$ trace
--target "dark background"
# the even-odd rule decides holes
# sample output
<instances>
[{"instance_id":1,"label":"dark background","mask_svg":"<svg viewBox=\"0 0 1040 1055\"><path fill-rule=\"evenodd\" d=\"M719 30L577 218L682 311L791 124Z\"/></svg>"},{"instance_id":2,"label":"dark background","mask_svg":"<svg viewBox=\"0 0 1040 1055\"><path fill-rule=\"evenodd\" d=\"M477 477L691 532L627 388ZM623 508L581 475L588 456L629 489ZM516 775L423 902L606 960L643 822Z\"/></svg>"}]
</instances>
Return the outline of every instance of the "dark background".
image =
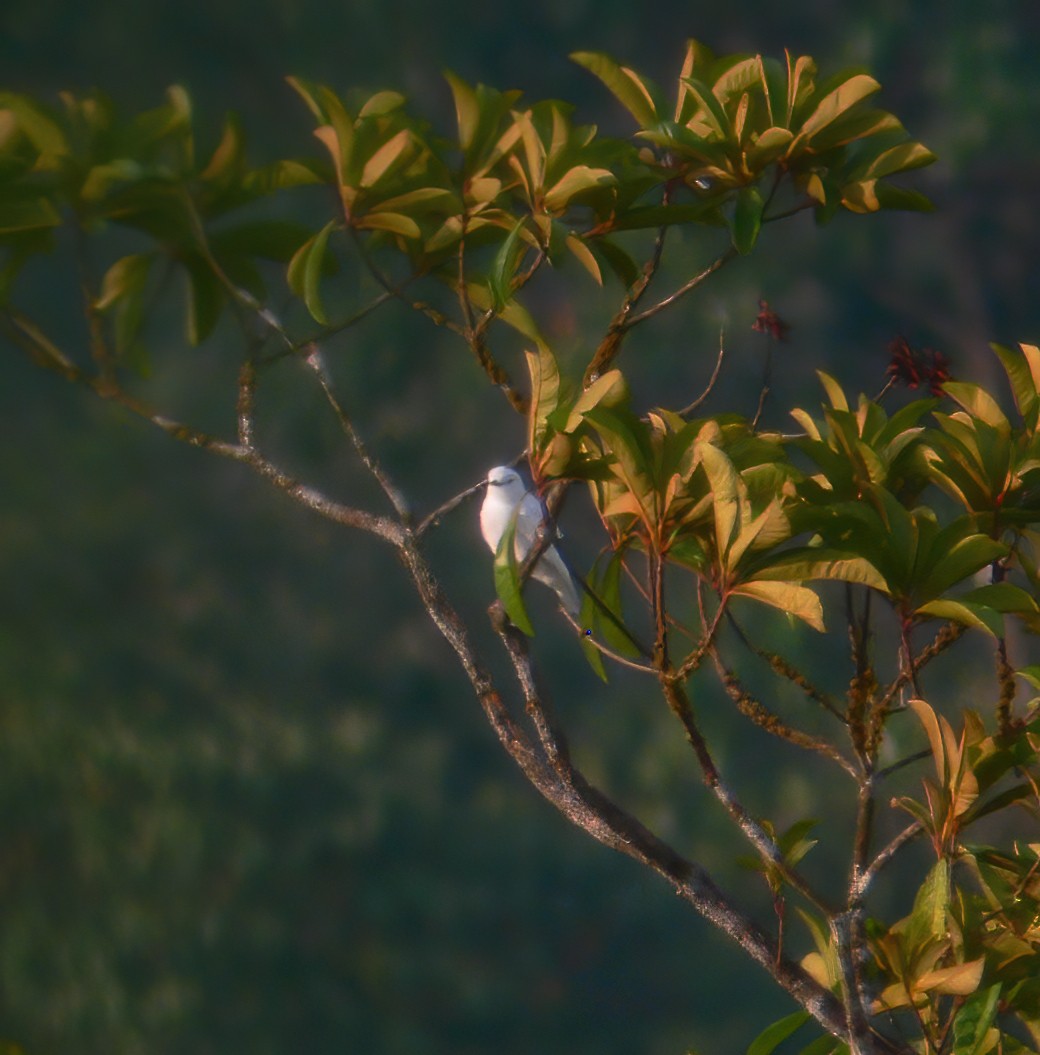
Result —
<instances>
[{"instance_id":1,"label":"dark background","mask_svg":"<svg viewBox=\"0 0 1040 1055\"><path fill-rule=\"evenodd\" d=\"M448 650L425 620L398 565L375 542L322 524L238 469L177 444L1 350L0 394L0 1037L30 1054L368 1052L390 1055L739 1052L790 1004L657 880L570 829L525 783L496 744ZM241 111L259 159L311 149L309 119L282 79L290 72L340 88L401 88L446 127L451 101L440 71L578 103L580 117L624 135L625 115L566 54L576 49L609 51L665 85L675 74L689 35L723 51L811 52L825 69L863 63L883 84L882 102L942 159L912 182L937 200L937 214L842 218L819 232L805 216L767 232L760 250L638 341L642 391L651 402L700 389L724 324L733 362L725 391L737 410L752 411L763 344L749 326L763 296L793 325L771 411L781 424L786 400L816 404L815 365L873 393L883 383L887 342L898 333L950 355L956 375L992 379L986 344L1040 338L1039 10L1033 2L701 5L532 0L523 4L237 0L68 3L8 0L0 13L1 86L45 95L98 86L129 108L156 104L170 82L190 88L203 131L214 137L224 109ZM462 350L420 321L395 317L358 331L335 362L336 378L367 436L425 508L466 486L522 445L522 434ZM678 734L635 682L599 688L545 601L533 597L539 651L589 774L731 883L747 886ZM833 774L771 751L706 696L706 722L749 804L784 825L818 810ZM312 384L288 371L275 380L263 421L271 447L351 501L368 497ZM481 610L491 597L490 569L469 508L455 514L431 545L451 595L495 656ZM230 424L223 331L201 349L160 358L152 391ZM579 361L611 301L586 287L578 311L547 300L548 329L569 362ZM57 333L76 334L60 283L37 271L28 292ZM816 851L820 876L845 868L841 845ZM162 352L182 347L176 327L152 336ZM703 250L680 240L675 277ZM807 631L784 641L795 654L818 648ZM821 819L840 826L838 805Z\"/></svg>"}]
</instances>

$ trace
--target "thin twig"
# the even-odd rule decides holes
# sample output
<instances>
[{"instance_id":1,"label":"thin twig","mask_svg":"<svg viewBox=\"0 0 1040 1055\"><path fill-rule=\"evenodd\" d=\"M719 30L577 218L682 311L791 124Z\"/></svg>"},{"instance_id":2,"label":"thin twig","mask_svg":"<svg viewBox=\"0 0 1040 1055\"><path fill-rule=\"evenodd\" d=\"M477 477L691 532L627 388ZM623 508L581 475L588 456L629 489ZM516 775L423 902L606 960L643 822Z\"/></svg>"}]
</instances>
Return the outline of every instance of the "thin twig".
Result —
<instances>
[{"instance_id":1,"label":"thin twig","mask_svg":"<svg viewBox=\"0 0 1040 1055\"><path fill-rule=\"evenodd\" d=\"M691 704L681 683L671 674L663 671L659 676L659 684L670 708L682 725L687 738L699 763L704 781L766 863L774 867L789 885L820 911L829 917L837 911L822 899L784 858L775 840L750 814L724 782L694 717Z\"/></svg>"},{"instance_id":2,"label":"thin twig","mask_svg":"<svg viewBox=\"0 0 1040 1055\"><path fill-rule=\"evenodd\" d=\"M720 327L719 336L719 349L713 371L705 388L699 396L678 412L680 417L686 418L699 408L710 396L714 389L720 376L722 366L725 355L724 334L724 327Z\"/></svg>"},{"instance_id":3,"label":"thin twig","mask_svg":"<svg viewBox=\"0 0 1040 1055\"><path fill-rule=\"evenodd\" d=\"M603 843L635 859L663 876L683 899L732 938L832 1034L843 1035L845 1028L844 1013L835 998L807 975L804 969L781 956L775 941L732 905L701 866L684 858L585 779L573 765L565 743L536 686L524 636L501 619L495 623L525 696L526 709L534 724L559 791L551 801L570 821Z\"/></svg>"},{"instance_id":4,"label":"thin twig","mask_svg":"<svg viewBox=\"0 0 1040 1055\"><path fill-rule=\"evenodd\" d=\"M334 393L318 347L314 346L305 361L317 376L327 401L335 414L344 432L350 440L362 463L376 481L390 502L403 523L408 523L412 517L408 503L400 489L391 481L388 475L368 449Z\"/></svg>"},{"instance_id":5,"label":"thin twig","mask_svg":"<svg viewBox=\"0 0 1040 1055\"><path fill-rule=\"evenodd\" d=\"M708 278L735 257L738 253L734 246L730 246L702 271L689 280L671 294L655 304L641 312L628 318L624 328L627 330L653 317L673 304L703 283Z\"/></svg>"},{"instance_id":6,"label":"thin twig","mask_svg":"<svg viewBox=\"0 0 1040 1055\"><path fill-rule=\"evenodd\" d=\"M879 873L894 857L901 848L923 832L923 827L920 821L915 821L893 838L885 848L878 853L868 867L863 870L852 893L856 899L862 900Z\"/></svg>"},{"instance_id":7,"label":"thin twig","mask_svg":"<svg viewBox=\"0 0 1040 1055\"><path fill-rule=\"evenodd\" d=\"M756 430L762 417L768 396L771 390L772 365L773 361L773 345L771 340L767 345L758 404L750 425L752 431Z\"/></svg>"},{"instance_id":8,"label":"thin twig","mask_svg":"<svg viewBox=\"0 0 1040 1055\"><path fill-rule=\"evenodd\" d=\"M967 630L964 625L950 622L944 625L937 633L934 639L914 658L913 667L915 673L919 673L928 663L939 655L957 640ZM898 692L911 682L909 671L904 666L879 699L872 710L884 713Z\"/></svg>"},{"instance_id":9,"label":"thin twig","mask_svg":"<svg viewBox=\"0 0 1040 1055\"><path fill-rule=\"evenodd\" d=\"M625 334L629 328L631 314L645 294L660 265L668 228L663 226L658 229L653 249L639 277L628 290L621 306L612 319L605 334L588 365L584 374L583 385L587 387L608 370L619 351ZM663 197L663 203L667 203L669 192L666 186Z\"/></svg>"},{"instance_id":10,"label":"thin twig","mask_svg":"<svg viewBox=\"0 0 1040 1055\"><path fill-rule=\"evenodd\" d=\"M727 611L727 621L746 649L767 664L774 673L790 682L802 691L806 697L817 703L835 717L844 723L845 717L829 695L818 688L803 674L794 668L792 664L779 655L759 648L753 644L731 611Z\"/></svg>"},{"instance_id":11,"label":"thin twig","mask_svg":"<svg viewBox=\"0 0 1040 1055\"><path fill-rule=\"evenodd\" d=\"M711 654L725 690L736 705L739 712L765 731L795 746L814 752L835 762L854 778L858 779L860 775L855 765L830 743L790 727L762 703L748 692L734 672L728 669L722 662L716 649L712 649Z\"/></svg>"},{"instance_id":12,"label":"thin twig","mask_svg":"<svg viewBox=\"0 0 1040 1055\"><path fill-rule=\"evenodd\" d=\"M451 512L470 498L484 490L486 486L486 478L482 480L449 499L423 518L418 524L414 531L416 538L420 537L432 528L438 526L442 518Z\"/></svg>"},{"instance_id":13,"label":"thin twig","mask_svg":"<svg viewBox=\"0 0 1040 1055\"><path fill-rule=\"evenodd\" d=\"M41 333L39 340L31 335L40 332L30 321L17 322L11 309L4 307L2 318L6 321L5 332L39 361L60 373L69 381L92 391L101 398L116 404L151 423L176 440L244 464L300 504L341 525L366 531L400 548L406 536L405 529L397 522L334 501L281 470L252 447L223 440L183 422L168 417L110 380L82 371L60 352L60 359L55 358L53 347Z\"/></svg>"},{"instance_id":14,"label":"thin twig","mask_svg":"<svg viewBox=\"0 0 1040 1055\"><path fill-rule=\"evenodd\" d=\"M588 628L584 628L569 612L561 608L563 616L586 640L595 649L615 662L634 670L653 675L657 673L653 666L630 659L605 645L597 639Z\"/></svg>"}]
</instances>

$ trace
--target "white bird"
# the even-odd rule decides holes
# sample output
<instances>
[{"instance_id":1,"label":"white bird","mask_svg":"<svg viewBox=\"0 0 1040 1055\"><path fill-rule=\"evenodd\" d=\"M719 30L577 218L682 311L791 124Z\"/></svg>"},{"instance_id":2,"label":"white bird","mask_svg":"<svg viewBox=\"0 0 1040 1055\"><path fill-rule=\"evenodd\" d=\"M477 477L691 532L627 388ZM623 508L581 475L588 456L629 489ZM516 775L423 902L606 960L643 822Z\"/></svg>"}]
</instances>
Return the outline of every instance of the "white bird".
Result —
<instances>
[{"instance_id":1,"label":"white bird","mask_svg":"<svg viewBox=\"0 0 1040 1055\"><path fill-rule=\"evenodd\" d=\"M533 547L539 529L546 518L542 503L536 495L527 490L518 472L508 466L497 466L489 471L487 478L487 491L480 513L480 523L483 536L490 549L496 553L502 537L517 507L514 552L518 561L522 561ZM555 591L563 608L574 617L578 616L581 605L578 589L572 575L556 547L550 544L540 556L531 573L533 578L547 585Z\"/></svg>"}]
</instances>

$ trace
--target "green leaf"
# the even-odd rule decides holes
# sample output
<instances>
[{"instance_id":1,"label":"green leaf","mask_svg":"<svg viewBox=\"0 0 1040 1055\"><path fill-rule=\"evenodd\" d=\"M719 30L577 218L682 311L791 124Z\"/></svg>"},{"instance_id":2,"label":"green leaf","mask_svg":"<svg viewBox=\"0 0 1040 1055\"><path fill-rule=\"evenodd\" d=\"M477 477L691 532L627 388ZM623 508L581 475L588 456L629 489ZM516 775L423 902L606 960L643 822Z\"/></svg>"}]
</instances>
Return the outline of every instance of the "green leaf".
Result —
<instances>
[{"instance_id":1,"label":"green leaf","mask_svg":"<svg viewBox=\"0 0 1040 1055\"><path fill-rule=\"evenodd\" d=\"M919 192L885 183L878 183L874 191L879 207L883 209L922 212L929 212L934 211L935 206L927 197Z\"/></svg>"},{"instance_id":2,"label":"green leaf","mask_svg":"<svg viewBox=\"0 0 1040 1055\"><path fill-rule=\"evenodd\" d=\"M953 600L942 599L929 602L918 607L913 614L917 617L936 618L955 622L962 625L982 630L994 637L1003 637L1003 622L1001 616L991 608Z\"/></svg>"},{"instance_id":3,"label":"green leaf","mask_svg":"<svg viewBox=\"0 0 1040 1055\"><path fill-rule=\"evenodd\" d=\"M528 450L534 459L541 453L547 430L547 419L558 408L560 397L560 377L558 365L554 356L548 347L540 346L536 352L525 352L531 384L531 398L528 419Z\"/></svg>"},{"instance_id":4,"label":"green leaf","mask_svg":"<svg viewBox=\"0 0 1040 1055\"><path fill-rule=\"evenodd\" d=\"M534 637L534 630L526 610L523 600L515 548L516 519L520 508L519 503L499 542L494 561L494 578L497 594L511 622L528 637Z\"/></svg>"},{"instance_id":5,"label":"green leaf","mask_svg":"<svg viewBox=\"0 0 1040 1055\"><path fill-rule=\"evenodd\" d=\"M726 141L732 137L732 129L730 120L722 103L708 86L695 77L683 78L683 85L691 96L697 101L699 108L698 113L702 115L703 119L713 134L720 140Z\"/></svg>"},{"instance_id":6,"label":"green leaf","mask_svg":"<svg viewBox=\"0 0 1040 1055\"><path fill-rule=\"evenodd\" d=\"M115 262L106 273L102 281L100 294L95 306L101 312L115 309L115 340L117 352L124 355L134 343L143 318L144 293L154 257L151 253L127 255Z\"/></svg>"},{"instance_id":7,"label":"green leaf","mask_svg":"<svg viewBox=\"0 0 1040 1055\"><path fill-rule=\"evenodd\" d=\"M821 580L842 581L866 586L884 593L889 593L889 586L876 567L863 557L828 548L803 547L785 553L764 567L756 567L754 574L756 579L774 579L782 581L804 581Z\"/></svg>"},{"instance_id":8,"label":"green leaf","mask_svg":"<svg viewBox=\"0 0 1040 1055\"><path fill-rule=\"evenodd\" d=\"M616 406L625 402L628 397L628 387L620 370L612 369L599 377L596 381L581 392L574 404L563 427L563 431L572 433L580 424L583 416L591 409L601 404L606 407Z\"/></svg>"},{"instance_id":9,"label":"green leaf","mask_svg":"<svg viewBox=\"0 0 1040 1055\"><path fill-rule=\"evenodd\" d=\"M46 229L60 225L61 218L51 201L43 197L18 200L10 198L0 201L0 234Z\"/></svg>"},{"instance_id":10,"label":"green leaf","mask_svg":"<svg viewBox=\"0 0 1040 1055\"><path fill-rule=\"evenodd\" d=\"M944 384L943 389L945 393L973 416L978 418L1005 434L1010 433L1010 423L993 397L980 386L967 382L948 381Z\"/></svg>"},{"instance_id":11,"label":"green leaf","mask_svg":"<svg viewBox=\"0 0 1040 1055\"><path fill-rule=\"evenodd\" d=\"M786 152L792 141L793 136L789 129L778 127L772 127L765 130L754 138L747 151L747 163L752 172L758 173L764 168Z\"/></svg>"},{"instance_id":12,"label":"green leaf","mask_svg":"<svg viewBox=\"0 0 1040 1055\"><path fill-rule=\"evenodd\" d=\"M853 74L822 96L811 113L802 123L797 134L797 140L811 139L848 110L880 89L880 84L873 78L865 74Z\"/></svg>"},{"instance_id":13,"label":"green leaf","mask_svg":"<svg viewBox=\"0 0 1040 1055\"><path fill-rule=\"evenodd\" d=\"M817 370L816 372L819 379L824 388L831 406L836 409L846 411L849 409L845 395L839 383L827 373Z\"/></svg>"},{"instance_id":14,"label":"green leaf","mask_svg":"<svg viewBox=\"0 0 1040 1055\"><path fill-rule=\"evenodd\" d=\"M507 236L496 254L488 275L488 284L492 297L492 301L496 311L500 311L513 298L512 282L525 247L521 240L521 235L525 222L524 218L519 218Z\"/></svg>"},{"instance_id":15,"label":"green leaf","mask_svg":"<svg viewBox=\"0 0 1040 1055\"><path fill-rule=\"evenodd\" d=\"M732 226L732 239L735 247L741 255L748 255L754 247L760 232L764 205L764 201L757 187L752 184L741 188L737 195Z\"/></svg>"},{"instance_id":16,"label":"green leaf","mask_svg":"<svg viewBox=\"0 0 1040 1055\"><path fill-rule=\"evenodd\" d=\"M741 583L731 588L730 594L744 596L769 605L802 620L808 625L819 632L825 632L822 604L817 594L807 587L792 583L762 580Z\"/></svg>"},{"instance_id":17,"label":"green leaf","mask_svg":"<svg viewBox=\"0 0 1040 1055\"><path fill-rule=\"evenodd\" d=\"M745 499L739 476L733 464L722 450L710 443L698 442L697 453L707 475L713 502L716 540L720 563L723 568L730 571L727 557L731 546L736 539L746 518L744 507Z\"/></svg>"},{"instance_id":18,"label":"green leaf","mask_svg":"<svg viewBox=\"0 0 1040 1055\"><path fill-rule=\"evenodd\" d=\"M985 1055L987 1036L996 1019L1002 985L998 983L972 993L956 1014L953 1031L954 1037L953 1050L959 1055Z\"/></svg>"},{"instance_id":19,"label":"green leaf","mask_svg":"<svg viewBox=\"0 0 1040 1055\"><path fill-rule=\"evenodd\" d=\"M657 108L648 84L632 70L621 66L606 54L589 52L575 52L569 57L597 77L632 115L642 128L653 126L658 120Z\"/></svg>"},{"instance_id":20,"label":"green leaf","mask_svg":"<svg viewBox=\"0 0 1040 1055\"><path fill-rule=\"evenodd\" d=\"M225 118L221 139L207 163L198 176L202 182L227 185L241 178L245 170L245 138L239 119L234 114L228 114Z\"/></svg>"},{"instance_id":21,"label":"green leaf","mask_svg":"<svg viewBox=\"0 0 1040 1055\"><path fill-rule=\"evenodd\" d=\"M207 261L200 257L192 255L185 258L183 262L188 276L188 299L187 334L190 345L196 346L202 343L215 327L223 307L225 296L224 288Z\"/></svg>"},{"instance_id":22,"label":"green leaf","mask_svg":"<svg viewBox=\"0 0 1040 1055\"><path fill-rule=\"evenodd\" d=\"M608 452L616 458L614 470L639 510L638 515L650 533L656 532L658 515L656 490L653 477L653 459L645 433L645 425L631 414L600 404L585 413L585 418L600 435Z\"/></svg>"},{"instance_id":23,"label":"green leaf","mask_svg":"<svg viewBox=\"0 0 1040 1055\"><path fill-rule=\"evenodd\" d=\"M587 243L598 258L602 259L626 289L633 285L640 275L640 268L630 253L607 237L599 237Z\"/></svg>"},{"instance_id":24,"label":"green leaf","mask_svg":"<svg viewBox=\"0 0 1040 1055\"><path fill-rule=\"evenodd\" d=\"M1040 347L1022 344L1020 352L994 344L991 347L1000 360L1008 376L1017 409L1029 428L1034 429L1037 423L1040 400Z\"/></svg>"},{"instance_id":25,"label":"green leaf","mask_svg":"<svg viewBox=\"0 0 1040 1055\"><path fill-rule=\"evenodd\" d=\"M364 103L359 111L359 118L375 116L382 116L392 112L402 107L406 101L405 96L398 92L391 90L383 90L375 93Z\"/></svg>"},{"instance_id":26,"label":"green leaf","mask_svg":"<svg viewBox=\"0 0 1040 1055\"><path fill-rule=\"evenodd\" d=\"M69 145L64 132L52 116L29 97L9 92L0 92L0 110L7 110L11 112L19 129L30 141L39 154L37 168L51 169L57 166L59 160L69 153Z\"/></svg>"},{"instance_id":27,"label":"green leaf","mask_svg":"<svg viewBox=\"0 0 1040 1055\"><path fill-rule=\"evenodd\" d=\"M529 311L518 300L512 300L496 313L499 320L517 331L540 347L546 344L545 340ZM475 283L467 283L468 296L473 305L483 310L487 310L493 306L490 291L487 285Z\"/></svg>"},{"instance_id":28,"label":"green leaf","mask_svg":"<svg viewBox=\"0 0 1040 1055\"><path fill-rule=\"evenodd\" d=\"M574 198L589 190L617 185L617 179L609 169L595 168L585 165L577 165L564 174L553 186L545 191L543 199L545 206L549 211L558 212L566 208Z\"/></svg>"},{"instance_id":29,"label":"green leaf","mask_svg":"<svg viewBox=\"0 0 1040 1055\"><path fill-rule=\"evenodd\" d=\"M597 609L594 601L586 593L583 598L582 606L579 618L582 626L587 629L580 639L580 645L585 658L598 678L605 683L609 681L601 651L593 644L594 624Z\"/></svg>"},{"instance_id":30,"label":"green leaf","mask_svg":"<svg viewBox=\"0 0 1040 1055\"><path fill-rule=\"evenodd\" d=\"M947 914L949 910L951 894L949 861L939 860L932 868L917 892L904 937L911 957L916 956L929 942L947 937L948 931Z\"/></svg>"},{"instance_id":31,"label":"green leaf","mask_svg":"<svg viewBox=\"0 0 1040 1055\"><path fill-rule=\"evenodd\" d=\"M356 221L355 226L359 229L384 231L400 235L406 238L415 240L421 238L421 230L418 225L411 217L396 213L374 209Z\"/></svg>"},{"instance_id":32,"label":"green leaf","mask_svg":"<svg viewBox=\"0 0 1040 1055\"><path fill-rule=\"evenodd\" d=\"M320 295L320 285L322 274L327 270L326 259L327 242L331 233L338 225L338 221L330 221L295 253L288 266L288 282L291 289L302 298L309 312L318 323L326 325L328 321Z\"/></svg>"},{"instance_id":33,"label":"green leaf","mask_svg":"<svg viewBox=\"0 0 1040 1055\"><path fill-rule=\"evenodd\" d=\"M459 143L464 152L468 152L474 143L480 120L480 109L476 93L472 87L452 72L446 70L444 75L452 92L456 110Z\"/></svg>"},{"instance_id":34,"label":"green leaf","mask_svg":"<svg viewBox=\"0 0 1040 1055\"><path fill-rule=\"evenodd\" d=\"M806 1011L800 1011L791 1014L767 1027L752 1043L747 1050L746 1055L771 1055L782 1043L810 1020L811 1016Z\"/></svg>"},{"instance_id":35,"label":"green leaf","mask_svg":"<svg viewBox=\"0 0 1040 1055\"><path fill-rule=\"evenodd\" d=\"M964 537L965 522L962 518L945 528L934 538L927 555L928 568L919 570L928 572L923 581L917 584L917 594L924 599L936 598L952 587L971 576L1007 553L1007 547L986 535L974 534ZM977 601L976 597L962 597L961 601Z\"/></svg>"},{"instance_id":36,"label":"green leaf","mask_svg":"<svg viewBox=\"0 0 1040 1055\"><path fill-rule=\"evenodd\" d=\"M363 188L371 188L398 169L409 163L415 156L419 148L410 129L402 129L380 146L364 165L358 185Z\"/></svg>"},{"instance_id":37,"label":"green leaf","mask_svg":"<svg viewBox=\"0 0 1040 1055\"><path fill-rule=\"evenodd\" d=\"M1035 689L1040 690L1040 664L1033 664L1020 668L1016 672L1017 676L1021 677L1026 681Z\"/></svg>"},{"instance_id":38,"label":"green leaf","mask_svg":"<svg viewBox=\"0 0 1040 1055\"><path fill-rule=\"evenodd\" d=\"M603 286L603 276L596 255L589 247L581 237L573 233L568 233L565 240L565 244L567 249L583 267L598 285Z\"/></svg>"},{"instance_id":39,"label":"green leaf","mask_svg":"<svg viewBox=\"0 0 1040 1055\"><path fill-rule=\"evenodd\" d=\"M1040 608L1032 595L1025 590L1007 581L985 585L973 590L958 599L982 605L1002 613L1037 613Z\"/></svg>"},{"instance_id":40,"label":"green leaf","mask_svg":"<svg viewBox=\"0 0 1040 1055\"><path fill-rule=\"evenodd\" d=\"M929 165L938 160L936 155L918 142L907 142L887 149L873 159L863 174L864 178L879 178Z\"/></svg>"}]
</instances>

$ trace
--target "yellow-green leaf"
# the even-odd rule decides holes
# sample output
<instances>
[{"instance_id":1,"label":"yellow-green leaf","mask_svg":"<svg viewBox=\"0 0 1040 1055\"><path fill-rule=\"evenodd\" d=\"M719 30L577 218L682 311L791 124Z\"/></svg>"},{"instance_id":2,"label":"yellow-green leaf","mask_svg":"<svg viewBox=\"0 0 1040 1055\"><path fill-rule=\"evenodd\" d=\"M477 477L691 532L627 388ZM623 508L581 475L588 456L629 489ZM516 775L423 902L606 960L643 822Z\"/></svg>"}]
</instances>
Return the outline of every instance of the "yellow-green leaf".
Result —
<instances>
[{"instance_id":1,"label":"yellow-green leaf","mask_svg":"<svg viewBox=\"0 0 1040 1055\"><path fill-rule=\"evenodd\" d=\"M357 220L355 226L360 229L381 230L397 234L410 239L417 239L421 237L421 231L417 223L410 217L402 214L377 210L373 210Z\"/></svg>"},{"instance_id":2,"label":"yellow-green leaf","mask_svg":"<svg viewBox=\"0 0 1040 1055\"><path fill-rule=\"evenodd\" d=\"M543 200L547 209L553 212L561 211L578 195L591 189L617 184L616 178L610 170L582 165L577 165L564 174L552 187L545 191Z\"/></svg>"},{"instance_id":3,"label":"yellow-green leaf","mask_svg":"<svg viewBox=\"0 0 1040 1055\"><path fill-rule=\"evenodd\" d=\"M515 626L528 636L534 636L534 631L524 604L519 576L519 570L515 546L516 519L520 508L519 503L498 544L494 561L494 579L497 593L509 618Z\"/></svg>"},{"instance_id":4,"label":"yellow-green leaf","mask_svg":"<svg viewBox=\"0 0 1040 1055\"><path fill-rule=\"evenodd\" d=\"M320 280L325 267L325 257L329 236L337 225L337 221L330 221L315 235L301 246L293 256L288 266L287 275L290 288L302 298L308 310L316 321L323 325L328 322L320 296Z\"/></svg>"},{"instance_id":5,"label":"yellow-green leaf","mask_svg":"<svg viewBox=\"0 0 1040 1055\"><path fill-rule=\"evenodd\" d=\"M365 164L361 176L359 185L364 188L373 187L393 169L407 163L414 155L417 148L411 132L407 129L402 129L376 150Z\"/></svg>"},{"instance_id":6,"label":"yellow-green leaf","mask_svg":"<svg viewBox=\"0 0 1040 1055\"><path fill-rule=\"evenodd\" d=\"M565 241L566 247L591 276L598 285L603 286L603 280L599 265L594 254L580 237L572 232L567 235Z\"/></svg>"},{"instance_id":7,"label":"yellow-green leaf","mask_svg":"<svg viewBox=\"0 0 1040 1055\"><path fill-rule=\"evenodd\" d=\"M632 115L641 127L650 127L658 121L656 105L646 82L631 69L621 66L606 54L589 52L576 52L571 54L571 59L598 77Z\"/></svg>"},{"instance_id":8,"label":"yellow-green leaf","mask_svg":"<svg viewBox=\"0 0 1040 1055\"><path fill-rule=\"evenodd\" d=\"M804 621L811 627L821 633L825 631L822 604L817 594L809 588L798 584L774 581L757 580L738 584L730 590L730 594L748 597L766 604Z\"/></svg>"}]
</instances>

